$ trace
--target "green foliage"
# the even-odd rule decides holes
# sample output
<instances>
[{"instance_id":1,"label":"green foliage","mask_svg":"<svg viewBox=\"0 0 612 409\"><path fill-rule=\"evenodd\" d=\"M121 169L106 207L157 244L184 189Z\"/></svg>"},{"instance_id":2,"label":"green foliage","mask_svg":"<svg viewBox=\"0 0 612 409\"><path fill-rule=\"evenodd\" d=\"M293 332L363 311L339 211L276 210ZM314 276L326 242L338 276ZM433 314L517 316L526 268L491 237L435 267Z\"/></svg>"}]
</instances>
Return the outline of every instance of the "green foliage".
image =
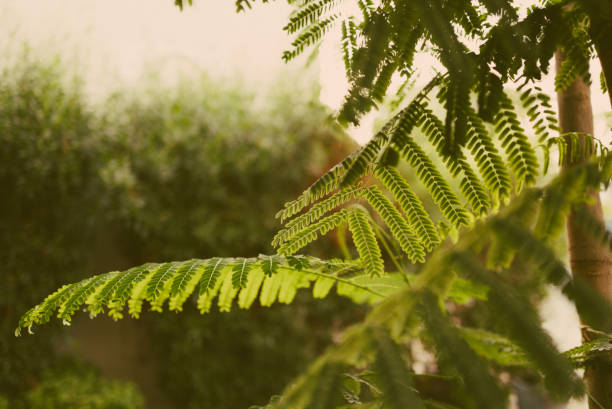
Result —
<instances>
[{"instance_id":1,"label":"green foliage","mask_svg":"<svg viewBox=\"0 0 612 409\"><path fill-rule=\"evenodd\" d=\"M495 131L499 136L502 146L505 150L511 168L514 172L517 179L517 189L521 189L523 185L527 185L535 183L538 172L538 162L534 150L529 141L515 111L511 100L504 93L500 98L500 110L494 119L495 123Z\"/></svg>"},{"instance_id":2,"label":"green foliage","mask_svg":"<svg viewBox=\"0 0 612 409\"><path fill-rule=\"evenodd\" d=\"M395 277L387 276L364 282L361 278L365 269L370 275L372 267L368 265L367 251L375 251L376 247L371 245L374 238L367 219L361 212L352 212L348 222L358 231L356 235L363 248L364 269L356 262L326 261L312 257L294 256L260 256L256 258L218 258L165 263L149 263L121 272L114 272L98 275L61 288L23 316L18 328L26 328L31 332L32 326L47 323L57 310L57 317L67 324L78 310L84 309L94 316L107 309L110 316L116 319L123 318L122 310L128 304L130 316L137 318L141 315L144 302L148 302L153 311L162 311L164 304L168 299L168 310L181 311L184 303L199 285L196 302L201 313L209 312L215 297L220 311L230 311L236 296L239 308L248 309L259 295L260 304L267 307L276 302L287 304L293 302L298 289L310 287L313 282L315 295L319 299L328 294L334 282L338 283L338 293L354 300L374 302L385 295L377 290L377 286L400 289L393 285ZM374 264L379 257L372 255L371 259ZM382 265L374 265L381 270L378 275L382 275Z\"/></svg>"},{"instance_id":3,"label":"green foliage","mask_svg":"<svg viewBox=\"0 0 612 409\"><path fill-rule=\"evenodd\" d=\"M366 272L374 276L382 275L384 271L384 267L380 250L376 242L375 235L366 213L359 208L348 214L348 222L349 228L353 235L353 239Z\"/></svg>"},{"instance_id":4,"label":"green foliage","mask_svg":"<svg viewBox=\"0 0 612 409\"><path fill-rule=\"evenodd\" d=\"M412 333L419 327L418 321L407 319L419 310L425 326L425 337L432 337L442 360L459 374L469 389L463 393L466 407L506 407L505 399L496 380L490 376L488 366L482 359L489 360L497 365L536 368L545 376L547 389L560 400L583 393L582 382L576 378L568 359L557 351L547 335L543 334L537 317L530 302L519 295L506 283L504 277L483 268L475 254L492 236L507 237L508 231L497 227L506 220L522 220L537 209L542 200L561 188L572 193L561 197L560 204L581 202L590 188L597 186L610 177L609 169L612 157L607 154L603 168L599 163L591 163L568 170L547 186L527 190L510 206L463 235L455 247L445 252L436 252L410 286L377 304L362 323L346 334L343 342L330 350L313 365L320 366L327 360L341 361L348 366L362 366L374 358L370 354L371 328L383 326L390 330L395 340ZM472 330L458 330L440 310L440 292L448 286L449 270L489 287L486 304L495 310L500 324L511 341ZM508 246L515 248L517 257L527 256L549 266L562 264L557 258L546 260L552 253L548 251L541 253L531 245L539 239L530 231L524 231L533 241L510 240ZM288 397L310 390L308 378L315 375L308 372L283 394ZM582 301L593 306L600 305L596 297L589 299L585 296ZM602 317L610 316L612 308L609 304L598 314ZM492 350L486 337L505 347ZM597 347L605 355L607 341ZM551 282L563 286L566 282L560 282L551 275ZM569 358L575 352L567 352ZM577 278L571 283L580 283Z\"/></svg>"},{"instance_id":5,"label":"green foliage","mask_svg":"<svg viewBox=\"0 0 612 409\"><path fill-rule=\"evenodd\" d=\"M25 399L28 408L35 409L60 409L68 407L76 407L84 409L139 409L144 407L142 394L131 384L102 378L92 370L83 368L66 372L50 372L45 374L39 385L28 393Z\"/></svg>"},{"instance_id":6,"label":"green foliage","mask_svg":"<svg viewBox=\"0 0 612 409\"><path fill-rule=\"evenodd\" d=\"M87 107L79 82L66 74L61 65L54 60L41 65L31 53L25 51L16 56L7 56L1 70L0 89L0 157L4 164L0 169L0 184L9 199L0 204L0 221L3 231L0 240L3 250L0 256L0 274L2 281L0 288L0 329L3 334L10 333L22 311L47 294L49 289L79 278L74 266L87 264L81 256L90 250L94 230L91 215L99 211L99 202L93 200L102 190L102 183L96 176L100 158L97 151L92 147L92 114ZM0 395L8 398L8 406L20 408L14 400L15 396L22 396L35 380L54 362L51 342L32 339L17 343L7 336L0 336Z\"/></svg>"},{"instance_id":7,"label":"green foliage","mask_svg":"<svg viewBox=\"0 0 612 409\"><path fill-rule=\"evenodd\" d=\"M371 2L357 2L361 11L360 16L344 15L339 1L300 1L291 3L295 8L284 30L295 36L292 49L285 52L283 58L288 60L302 53L306 47L318 43L334 21L340 20L344 63L351 88L339 116L342 121L357 123L361 115L376 106L386 93L395 72L407 78L414 72L414 53L417 48L431 50L449 74L449 92L444 102L447 112L444 122L451 150L456 150L456 145L464 145L466 141L469 93L474 90L479 96L479 111L488 122L499 109L503 94L500 85L510 79L537 80L549 69L549 62L558 46L564 48L568 57L557 79L558 86L564 86L579 75L588 74L588 62L594 50L585 24L587 8L580 3L565 8L562 2L553 2L531 7L521 14L512 2L498 1L478 3L462 2L417 2L393 1L378 5ZM478 53L470 51L473 47L469 41L477 40Z\"/></svg>"},{"instance_id":8,"label":"green foliage","mask_svg":"<svg viewBox=\"0 0 612 409\"><path fill-rule=\"evenodd\" d=\"M366 190L365 198L380 215L385 223L391 231L393 235L412 262L423 262L425 258L425 251L417 239L402 216L390 201L374 186Z\"/></svg>"},{"instance_id":9,"label":"green foliage","mask_svg":"<svg viewBox=\"0 0 612 409\"><path fill-rule=\"evenodd\" d=\"M440 239L434 224L426 212L420 200L411 190L409 185L395 168L386 166L377 168L377 176L388 190L392 193L406 216L408 222L426 249L430 250L440 243Z\"/></svg>"},{"instance_id":10,"label":"green foliage","mask_svg":"<svg viewBox=\"0 0 612 409\"><path fill-rule=\"evenodd\" d=\"M529 141L511 101L503 92L499 102L500 108L495 117L495 141L491 136L483 120L477 115L474 106L466 109L467 124L465 148L453 153L447 151L448 136L443 123L428 106L427 97L434 88L439 88L438 97L444 101L448 86L446 78L438 76L422 89L408 106L392 118L368 143L320 178L296 200L287 204L277 215L285 225L273 240L273 245L279 248L281 253L293 253L344 222L352 212L343 207L353 202L368 203L381 217L410 260L424 262L425 250L432 251L448 230L456 231L487 215L511 196L513 186L517 192L524 186L533 185L540 171L533 144ZM523 94L523 103L530 119L540 131L540 137L558 128L550 118L550 107L546 99L538 94L531 101L529 88ZM426 212L420 200L396 169L402 163L401 158L410 166L416 177L428 191L444 220L436 219L436 215ZM371 173L394 195L407 220L401 221L402 216L373 183ZM550 150L555 143L559 146L562 160L570 149L565 149L561 138L551 137L545 146L545 167L548 167ZM420 144L415 133L415 128L421 128L438 155L429 155ZM463 203L442 171L458 179L459 190L467 203ZM506 151L506 160L502 159L498 145ZM514 170L515 177L512 181L507 168ZM580 150L576 144L572 154L576 155ZM598 152L606 152L606 147L599 147Z\"/></svg>"},{"instance_id":11,"label":"green foliage","mask_svg":"<svg viewBox=\"0 0 612 409\"><path fill-rule=\"evenodd\" d=\"M0 327L5 335L12 333L21 313L62 283L82 280L82 269L105 271L165 259L187 259L237 251L253 254L269 251L269 238L277 227L272 217L279 203L292 197L330 161L328 151L345 153L352 144L338 140L339 128L327 123L328 112L316 100L316 90L307 86L298 94L272 93L265 104L255 104L256 96L236 86L218 85L206 77L194 78L172 90L148 87L134 90L117 90L108 101L93 105L82 95L79 79L70 77L61 61L48 62L28 53L7 58L0 84L0 120L3 166L0 172L1 183L11 201L3 201L0 222L4 228L0 296ZM305 296L295 303L297 312L312 304L308 314L296 315L290 310L258 314L259 319L232 311L233 326L222 326L225 317L212 314L205 324L215 329L217 343L210 342L208 332L188 330L202 322L194 305L182 299L198 264L175 270L182 280L165 281L165 306L184 313L159 316L141 323L138 331L147 331L147 339L155 339L154 348L173 353L157 353L159 368L175 368L171 380L162 382L161 391L180 407L192 407L204 399L219 408L238 407L252 401L261 401L276 390L263 377L257 378L254 371L230 376L227 368L211 368L209 363L192 364L194 354L202 354L202 343L209 342L207 360L220 355L235 357L230 348L246 348L284 384L332 339L324 323L353 321L360 313L348 314L349 301L343 303L333 296L316 305ZM57 344L64 345L60 324L37 330L37 337L0 337L0 395L8 398L9 408L24 408L26 395L47 371L59 365ZM90 309L118 318L129 313L128 297L145 272L133 268L128 275L108 279ZM335 250L329 243L321 243L315 251L326 256ZM174 334L190 332L190 338L178 342ZM258 335L259 322L267 329L267 336ZM241 390L227 399L227 390ZM211 381L222 375L222 386ZM319 329L305 332L306 324ZM249 302L238 296L234 303ZM288 360L299 352L300 359ZM133 309L140 301L132 300Z\"/></svg>"}]
</instances>

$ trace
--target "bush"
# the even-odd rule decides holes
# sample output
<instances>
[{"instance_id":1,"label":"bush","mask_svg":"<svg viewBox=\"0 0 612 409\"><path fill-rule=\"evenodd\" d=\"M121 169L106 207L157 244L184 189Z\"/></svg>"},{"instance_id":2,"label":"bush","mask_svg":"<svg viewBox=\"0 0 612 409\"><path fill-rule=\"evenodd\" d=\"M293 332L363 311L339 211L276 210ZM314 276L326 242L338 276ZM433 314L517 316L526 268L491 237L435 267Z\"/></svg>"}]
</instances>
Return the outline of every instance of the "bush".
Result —
<instances>
[{"instance_id":1,"label":"bush","mask_svg":"<svg viewBox=\"0 0 612 409\"><path fill-rule=\"evenodd\" d=\"M143 397L135 386L130 383L106 379L98 375L95 370L82 366L73 367L68 371L52 371L44 373L38 386L27 393L25 400L29 409L63 409L67 408L90 409L143 409Z\"/></svg>"}]
</instances>

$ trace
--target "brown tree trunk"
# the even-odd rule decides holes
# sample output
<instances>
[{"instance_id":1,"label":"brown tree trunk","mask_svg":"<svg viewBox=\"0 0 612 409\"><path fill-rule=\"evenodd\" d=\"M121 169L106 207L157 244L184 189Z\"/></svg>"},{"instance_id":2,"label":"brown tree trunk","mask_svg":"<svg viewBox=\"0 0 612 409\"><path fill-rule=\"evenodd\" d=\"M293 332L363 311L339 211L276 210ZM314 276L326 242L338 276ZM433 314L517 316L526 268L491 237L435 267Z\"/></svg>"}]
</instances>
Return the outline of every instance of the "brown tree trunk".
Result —
<instances>
[{"instance_id":1,"label":"brown tree trunk","mask_svg":"<svg viewBox=\"0 0 612 409\"><path fill-rule=\"evenodd\" d=\"M604 245L592 235L585 231L577 219L576 213L572 211L567 220L567 235L572 273L588 282L597 292L612 302L612 255L608 247ZM568 89L558 92L558 104L560 125L564 133L575 132L593 135L593 117L589 85L584 82L582 78L578 78ZM585 377L589 394L589 409L612 408L612 370L607 363L595 362L586 368ZM582 205L587 212L600 223L604 224L602 209L599 192L591 191L591 203ZM578 155L574 163L568 158L565 166L571 166L575 163L586 159L585 155ZM558 70L565 56L559 51L556 56ZM581 138L581 146L588 142ZM583 330L583 343L586 335Z\"/></svg>"}]
</instances>

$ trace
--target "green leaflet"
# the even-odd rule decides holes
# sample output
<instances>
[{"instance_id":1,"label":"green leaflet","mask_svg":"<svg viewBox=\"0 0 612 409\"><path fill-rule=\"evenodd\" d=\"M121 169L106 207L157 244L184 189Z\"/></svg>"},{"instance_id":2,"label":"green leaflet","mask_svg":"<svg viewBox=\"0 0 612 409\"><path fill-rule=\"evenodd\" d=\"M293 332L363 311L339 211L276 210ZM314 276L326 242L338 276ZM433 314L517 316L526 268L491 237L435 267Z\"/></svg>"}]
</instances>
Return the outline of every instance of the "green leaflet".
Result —
<instances>
[{"instance_id":1,"label":"green leaflet","mask_svg":"<svg viewBox=\"0 0 612 409\"><path fill-rule=\"evenodd\" d=\"M519 90L525 88L520 97L521 103L527 114L537 137L538 135L539 142L543 142L552 136L558 134L561 130L559 126L556 113L550 102L550 96L543 92L541 88L534 85L528 87L526 82Z\"/></svg>"},{"instance_id":2,"label":"green leaflet","mask_svg":"<svg viewBox=\"0 0 612 409\"><path fill-rule=\"evenodd\" d=\"M380 250L376 241L375 235L363 210L359 209L355 209L348 214L348 220L349 228L353 236L353 240L356 246L365 269L369 274L378 276L384 274L384 269L383 262Z\"/></svg>"},{"instance_id":3,"label":"green leaflet","mask_svg":"<svg viewBox=\"0 0 612 409\"><path fill-rule=\"evenodd\" d=\"M313 298L325 298L329 293L335 283L334 279L322 275L317 278L313 287Z\"/></svg>"},{"instance_id":4,"label":"green leaflet","mask_svg":"<svg viewBox=\"0 0 612 409\"><path fill-rule=\"evenodd\" d=\"M200 294L197 300L197 305L198 309L202 314L210 312L214 298L216 297L219 291L222 284L225 280L228 275L231 277L230 272L219 267L218 273L215 273L217 278L215 280L210 286L208 286L206 291L202 293L202 285L200 285ZM210 279L205 281L208 283L211 283ZM214 265L218 265L216 261Z\"/></svg>"},{"instance_id":5,"label":"green leaflet","mask_svg":"<svg viewBox=\"0 0 612 409\"><path fill-rule=\"evenodd\" d=\"M337 0L320 0L316 2L306 2L298 9L293 12L289 17L289 21L283 29L290 34L292 34L317 20L324 14L328 12L336 6L340 2Z\"/></svg>"},{"instance_id":6,"label":"green leaflet","mask_svg":"<svg viewBox=\"0 0 612 409\"><path fill-rule=\"evenodd\" d=\"M429 191L434 201L441 211L447 220L458 228L463 225L467 225L470 219L469 214L461 204L456 196L452 191L446 180L441 175L431 160L411 136L409 131L413 119L409 119L411 124L406 124L404 120L400 120L396 131L392 138L396 147L400 154L410 165L415 170L418 177Z\"/></svg>"},{"instance_id":7,"label":"green leaflet","mask_svg":"<svg viewBox=\"0 0 612 409\"><path fill-rule=\"evenodd\" d=\"M320 41L321 39L333 25L337 18L334 14L323 19L315 21L298 34L298 35L291 44L293 48L290 50L284 51L282 57L285 62L288 62L302 53L306 47L313 45Z\"/></svg>"},{"instance_id":8,"label":"green leaflet","mask_svg":"<svg viewBox=\"0 0 612 409\"><path fill-rule=\"evenodd\" d=\"M143 268L131 269L131 273L127 274L124 279L118 285L112 297L112 300L107 304L109 308L109 316L116 320L124 317L122 311L127 301L130 296L135 285L137 285L144 277L148 271L147 267ZM95 314L98 311L94 311L92 306L90 306L90 310L91 314Z\"/></svg>"},{"instance_id":9,"label":"green leaflet","mask_svg":"<svg viewBox=\"0 0 612 409\"><path fill-rule=\"evenodd\" d=\"M250 272L246 285L240 292L238 300L238 306L243 309L248 309L253 303L256 299L263 281L266 276L265 272L257 267Z\"/></svg>"},{"instance_id":10,"label":"green leaflet","mask_svg":"<svg viewBox=\"0 0 612 409\"><path fill-rule=\"evenodd\" d=\"M488 193L474 172L464 158L461 158L457 160L459 168L464 175L460 183L460 189L463 195L467 200L475 214L479 216L484 216L488 214L491 206L491 202Z\"/></svg>"},{"instance_id":11,"label":"green leaflet","mask_svg":"<svg viewBox=\"0 0 612 409\"><path fill-rule=\"evenodd\" d=\"M170 282L179 265L178 263L166 263L161 265L160 265L154 273L147 285L146 294L146 299L151 301L153 309L156 310L161 311L161 306L169 294L169 288L165 285Z\"/></svg>"},{"instance_id":12,"label":"green leaflet","mask_svg":"<svg viewBox=\"0 0 612 409\"><path fill-rule=\"evenodd\" d=\"M462 336L474 351L482 357L494 362L499 365L504 366L529 366L529 360L521 349L506 338L494 333L480 329L462 327L460 330Z\"/></svg>"},{"instance_id":13,"label":"green leaflet","mask_svg":"<svg viewBox=\"0 0 612 409\"><path fill-rule=\"evenodd\" d=\"M468 139L466 145L474 159L487 188L499 199L503 199L509 196L511 189L511 182L504 163L487 130L481 118L472 109L468 114Z\"/></svg>"},{"instance_id":14,"label":"green leaflet","mask_svg":"<svg viewBox=\"0 0 612 409\"><path fill-rule=\"evenodd\" d=\"M419 242L417 238L413 233L402 216L388 199L381 193L379 189L374 186L367 189L364 196L371 205L380 215L385 223L389 228L395 238L399 243L401 247L413 262L424 262L425 258L425 250Z\"/></svg>"},{"instance_id":15,"label":"green leaflet","mask_svg":"<svg viewBox=\"0 0 612 409\"><path fill-rule=\"evenodd\" d=\"M145 299L147 286L154 274L147 274L145 278L144 278L134 285L129 299L128 300L128 311L130 315L135 318L139 318L140 314L142 310L143 303Z\"/></svg>"},{"instance_id":16,"label":"green leaflet","mask_svg":"<svg viewBox=\"0 0 612 409\"><path fill-rule=\"evenodd\" d=\"M362 195L364 190L360 186L344 188L326 199L313 205L307 212L287 222L284 229L281 229L275 236L272 242L273 246L277 247L290 240L310 226L324 215L340 206L350 200L358 197Z\"/></svg>"},{"instance_id":17,"label":"green leaflet","mask_svg":"<svg viewBox=\"0 0 612 409\"><path fill-rule=\"evenodd\" d=\"M99 312L105 304L106 304L110 301L121 282L126 280L126 278L131 276L134 272L139 270L139 267L135 267L135 268L128 270L127 274L122 275L117 272L110 273L116 275L106 280L106 284L104 286L100 287L98 291L91 293L88 298L91 297L93 298L92 302L89 307L90 313L95 314Z\"/></svg>"},{"instance_id":18,"label":"green leaflet","mask_svg":"<svg viewBox=\"0 0 612 409\"><path fill-rule=\"evenodd\" d=\"M355 303L373 303L381 300L388 296L406 288L407 284L405 279L400 273L389 273L382 276L361 275L337 282L337 294L351 298Z\"/></svg>"},{"instance_id":19,"label":"green leaflet","mask_svg":"<svg viewBox=\"0 0 612 409\"><path fill-rule=\"evenodd\" d=\"M92 278L81 283L81 285L74 289L67 300L58 307L58 318L61 318L65 322L70 321L72 315L87 298L90 294L94 292L96 288L110 278L117 274L116 272L114 273L110 273L93 277Z\"/></svg>"},{"instance_id":20,"label":"green leaflet","mask_svg":"<svg viewBox=\"0 0 612 409\"><path fill-rule=\"evenodd\" d=\"M278 250L279 254L288 255L292 254L296 252L318 238L319 234L324 235L345 221L349 214L349 212L345 209L341 209L341 210L314 223L296 234L289 240L281 245Z\"/></svg>"},{"instance_id":21,"label":"green leaflet","mask_svg":"<svg viewBox=\"0 0 612 409\"><path fill-rule=\"evenodd\" d=\"M157 302L159 298L164 298L165 288L166 282L171 279L175 272L178 266L178 263L166 263L160 265L153 273L153 275L147 284L146 297L147 299L151 299Z\"/></svg>"},{"instance_id":22,"label":"green leaflet","mask_svg":"<svg viewBox=\"0 0 612 409\"><path fill-rule=\"evenodd\" d=\"M248 275L251 268L255 262L255 259L244 259L236 263L232 268L232 284L235 289L240 289L245 287L247 282Z\"/></svg>"},{"instance_id":23,"label":"green leaflet","mask_svg":"<svg viewBox=\"0 0 612 409\"><path fill-rule=\"evenodd\" d=\"M344 174L350 166L356 155L360 152L361 148L348 156L341 162L334 166L317 180L295 200L285 203L284 208L275 215L276 218L280 218L281 222L293 216L298 213L307 206L315 201L337 189Z\"/></svg>"},{"instance_id":24,"label":"green leaflet","mask_svg":"<svg viewBox=\"0 0 612 409\"><path fill-rule=\"evenodd\" d=\"M162 311L165 300L169 300L168 310L180 311L184 303L195 291L198 284L197 299L198 310L203 313L209 312L215 299L220 311L229 311L238 296L237 305L242 308L249 308L259 296L261 306L270 306L277 301L281 303L291 303L300 288L309 288L312 284L314 296L320 298L327 296L335 283L341 283L337 292L357 302L374 302L382 299L383 295L399 289L396 275L374 279L365 274L359 264L354 261L333 260L329 261L303 256L268 256L262 255L257 258L215 258L207 260L194 259L185 261L143 265L121 272L113 272L94 276L77 283L65 286L26 313L21 319L16 333L20 333L20 329L47 322L55 312L65 322L69 322L72 316L84 306L92 317L104 311L105 305L109 308L108 315L115 319L122 319L125 305L129 305L129 315L139 317L145 301L149 303L151 310Z\"/></svg>"},{"instance_id":25,"label":"green leaflet","mask_svg":"<svg viewBox=\"0 0 612 409\"><path fill-rule=\"evenodd\" d=\"M17 336L21 333L20 328L28 328L28 332L32 334L31 326L37 323L44 323L48 322L50 318L55 311L58 305L69 296L72 291L78 286L78 283L74 283L63 286L45 298L43 302L27 311L19 320L19 325L15 332Z\"/></svg>"},{"instance_id":26,"label":"green leaflet","mask_svg":"<svg viewBox=\"0 0 612 409\"><path fill-rule=\"evenodd\" d=\"M528 139L515 111L514 107L510 99L506 94L502 94L501 103L501 109L495 117L495 130L501 142L501 146L505 149L509 166L514 172L517 178L517 191L520 191L523 185L529 185L535 183L538 172L538 162L533 148Z\"/></svg>"},{"instance_id":27,"label":"green leaflet","mask_svg":"<svg viewBox=\"0 0 612 409\"><path fill-rule=\"evenodd\" d=\"M224 312L229 312L231 309L232 303L234 299L238 293L239 288L234 285L234 272L225 271L221 281L222 283L219 290L218 303L219 311Z\"/></svg>"},{"instance_id":28,"label":"green leaflet","mask_svg":"<svg viewBox=\"0 0 612 409\"><path fill-rule=\"evenodd\" d=\"M285 257L288 265L298 271L302 271L303 270L311 267L311 264L309 260L316 260L316 259L308 257L301 255L289 255Z\"/></svg>"},{"instance_id":29,"label":"green leaflet","mask_svg":"<svg viewBox=\"0 0 612 409\"><path fill-rule=\"evenodd\" d=\"M279 303L289 304L293 301L297 292L298 288L308 288L310 284L311 277L301 274L297 274L294 272L288 271L288 277L286 276L281 285L279 290L278 299Z\"/></svg>"},{"instance_id":30,"label":"green leaflet","mask_svg":"<svg viewBox=\"0 0 612 409\"><path fill-rule=\"evenodd\" d=\"M285 272L280 272L265 280L261 290L260 297L260 304L265 307L271 306L276 300L284 277Z\"/></svg>"},{"instance_id":31,"label":"green leaflet","mask_svg":"<svg viewBox=\"0 0 612 409\"><path fill-rule=\"evenodd\" d=\"M342 40L341 40L343 56L343 60L347 77L350 77L351 71L351 60L354 54L356 46L356 26L352 17L350 17L343 21L342 20L341 31Z\"/></svg>"},{"instance_id":32,"label":"green leaflet","mask_svg":"<svg viewBox=\"0 0 612 409\"><path fill-rule=\"evenodd\" d=\"M444 126L441 121L425 104L421 108L422 114L420 121L422 130L436 149L438 153L443 159L446 166L453 176L463 175L460 184L460 190L474 211L478 215L482 215L486 214L490 205L489 196L475 173L467 162L462 151L456 148L449 153L449 136L445 132ZM467 115L462 120L465 124L465 129L461 132L466 140L470 134L468 117L469 109L466 108L461 110ZM446 91L444 88L440 94L445 95ZM465 146L465 141L460 144Z\"/></svg>"},{"instance_id":33,"label":"green leaflet","mask_svg":"<svg viewBox=\"0 0 612 409\"><path fill-rule=\"evenodd\" d=\"M356 181L367 173L370 165L374 162L383 146L387 141L388 138L384 132L379 132L361 149L352 162L351 165L346 172L340 184L341 187L345 187L353 185Z\"/></svg>"},{"instance_id":34,"label":"green leaflet","mask_svg":"<svg viewBox=\"0 0 612 409\"><path fill-rule=\"evenodd\" d=\"M209 260L203 273L200 282L200 286L199 291L200 297L204 294L211 292L215 287L220 274L226 263L225 259L218 258L214 258Z\"/></svg>"},{"instance_id":35,"label":"green leaflet","mask_svg":"<svg viewBox=\"0 0 612 409\"><path fill-rule=\"evenodd\" d=\"M389 167L379 167L376 171L377 176L389 191L391 191L397 201L405 214L410 225L426 248L430 250L440 243L440 241L436 227L425 210L420 200L412 191L404 179L395 168Z\"/></svg>"},{"instance_id":36,"label":"green leaflet","mask_svg":"<svg viewBox=\"0 0 612 409\"><path fill-rule=\"evenodd\" d=\"M276 273L278 268L280 264L280 258L277 256L271 256L259 255L260 260L260 265L263 271L266 276L270 276Z\"/></svg>"},{"instance_id":37,"label":"green leaflet","mask_svg":"<svg viewBox=\"0 0 612 409\"><path fill-rule=\"evenodd\" d=\"M199 281L199 275L204 267L204 263L200 260L192 260L178 269L175 277L172 283L170 295L169 310L174 311L181 311L183 304L192 292Z\"/></svg>"},{"instance_id":38,"label":"green leaflet","mask_svg":"<svg viewBox=\"0 0 612 409\"><path fill-rule=\"evenodd\" d=\"M612 352L612 338L608 337L602 337L592 341L581 345L565 352L565 354L576 366L585 366L590 361L600 357L609 356Z\"/></svg>"}]
</instances>

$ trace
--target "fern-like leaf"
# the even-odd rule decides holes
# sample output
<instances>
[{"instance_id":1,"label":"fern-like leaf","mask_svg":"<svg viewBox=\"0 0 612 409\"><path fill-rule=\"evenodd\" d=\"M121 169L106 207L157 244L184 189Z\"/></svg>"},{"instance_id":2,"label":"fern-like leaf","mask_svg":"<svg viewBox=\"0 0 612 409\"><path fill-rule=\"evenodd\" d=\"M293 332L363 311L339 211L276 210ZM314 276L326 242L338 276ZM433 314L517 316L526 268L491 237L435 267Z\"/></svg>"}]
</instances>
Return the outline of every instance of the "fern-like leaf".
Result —
<instances>
[{"instance_id":1,"label":"fern-like leaf","mask_svg":"<svg viewBox=\"0 0 612 409\"><path fill-rule=\"evenodd\" d=\"M141 313L144 302L148 302L152 310L161 311L165 300L169 298L169 310L180 311L184 303L196 290L196 285L201 284L197 293L197 306L202 313L209 312L216 298L220 311L229 311L237 298L237 305L242 308L249 308L258 297L262 306L271 306L274 302L291 303L300 288L313 287L314 297L321 298L327 296L334 285L338 284L337 293L359 303L379 301L386 295L404 288L406 284L393 274L372 279L369 271L365 274L360 264L354 261L329 261L303 256L261 256L257 258L215 258L207 260L194 259L185 261L156 264L146 264L121 272L113 272L94 276L76 283L65 286L45 299L41 304L29 310L20 320L18 330L47 322L54 313L67 324L77 311L84 307L92 317L102 312L107 306L109 316L115 319L123 318L122 310L128 303L130 316L138 317Z\"/></svg>"},{"instance_id":2,"label":"fern-like leaf","mask_svg":"<svg viewBox=\"0 0 612 409\"><path fill-rule=\"evenodd\" d=\"M342 47L343 59L344 64L347 78L351 78L351 63L356 47L356 26L352 17L350 17L342 22L341 31L341 37L342 35L341 43Z\"/></svg>"},{"instance_id":3,"label":"fern-like leaf","mask_svg":"<svg viewBox=\"0 0 612 409\"><path fill-rule=\"evenodd\" d=\"M361 148L351 154L341 162L334 166L318 179L295 200L285 203L284 208L278 212L275 217L280 218L281 222L293 216L315 201L337 189L345 173L355 158L363 148Z\"/></svg>"},{"instance_id":4,"label":"fern-like leaf","mask_svg":"<svg viewBox=\"0 0 612 409\"><path fill-rule=\"evenodd\" d=\"M427 250L431 250L441 242L436 228L433 222L427 213L419 198L414 194L405 180L394 167L384 167L378 167L376 171L376 175L390 192L393 194L406 216L411 227Z\"/></svg>"},{"instance_id":5,"label":"fern-like leaf","mask_svg":"<svg viewBox=\"0 0 612 409\"><path fill-rule=\"evenodd\" d=\"M255 259L246 259L246 258L241 261L237 262L232 268L232 285L234 289L241 289L245 287L248 279L248 275L250 270L252 266L255 262Z\"/></svg>"},{"instance_id":6,"label":"fern-like leaf","mask_svg":"<svg viewBox=\"0 0 612 409\"><path fill-rule=\"evenodd\" d=\"M283 29L290 34L292 34L311 24L315 23L320 19L323 14L328 12L336 6L339 2L339 0L320 0L316 2L309 2L304 4L289 16L289 21Z\"/></svg>"},{"instance_id":7,"label":"fern-like leaf","mask_svg":"<svg viewBox=\"0 0 612 409\"><path fill-rule=\"evenodd\" d=\"M394 206L380 191L377 187L373 186L365 190L365 198L370 204L380 215L385 223L389 228L391 232L402 248L413 262L424 262L425 258L425 251L418 239L413 233L404 219Z\"/></svg>"},{"instance_id":8,"label":"fern-like leaf","mask_svg":"<svg viewBox=\"0 0 612 409\"><path fill-rule=\"evenodd\" d=\"M341 209L341 210L314 223L297 233L279 247L278 252L279 254L288 255L293 254L310 243L315 240L321 235L325 234L345 221L349 215L349 212L345 209Z\"/></svg>"},{"instance_id":9,"label":"fern-like leaf","mask_svg":"<svg viewBox=\"0 0 612 409\"><path fill-rule=\"evenodd\" d=\"M558 124L556 113L553 109L548 94L544 93L540 87L536 86L526 86L520 97L521 103L526 112L534 131L540 142L542 142L554 135L558 134L561 130Z\"/></svg>"},{"instance_id":10,"label":"fern-like leaf","mask_svg":"<svg viewBox=\"0 0 612 409\"><path fill-rule=\"evenodd\" d=\"M213 289L218 279L219 275L221 271L225 266L226 260L219 258L215 258L210 260L209 260L204 271L200 281L200 285L199 294L201 295L207 293Z\"/></svg>"},{"instance_id":11,"label":"fern-like leaf","mask_svg":"<svg viewBox=\"0 0 612 409\"><path fill-rule=\"evenodd\" d=\"M358 251L366 272L374 276L378 276L384 274L384 267L381 252L376 240L374 233L364 210L356 209L348 213L348 220L349 228L353 236L353 240Z\"/></svg>"},{"instance_id":12,"label":"fern-like leaf","mask_svg":"<svg viewBox=\"0 0 612 409\"><path fill-rule=\"evenodd\" d=\"M321 39L334 24L338 17L334 15L332 15L323 19L315 21L315 22L304 29L295 39L292 43L293 49L285 51L282 56L283 60L287 62L295 58L303 52L306 47L313 45L321 40Z\"/></svg>"},{"instance_id":13,"label":"fern-like leaf","mask_svg":"<svg viewBox=\"0 0 612 409\"><path fill-rule=\"evenodd\" d=\"M530 185L535 183L538 172L538 162L532 146L529 142L524 130L520 123L511 100L508 96L504 94L501 99L500 106L500 110L495 118L495 130L499 137L503 148L505 148L509 165L514 172L517 178L517 190L520 190L525 185Z\"/></svg>"},{"instance_id":14,"label":"fern-like leaf","mask_svg":"<svg viewBox=\"0 0 612 409\"><path fill-rule=\"evenodd\" d=\"M502 199L508 197L511 191L511 184L509 176L504 163L487 131L483 122L472 109L468 115L468 138L466 146L470 151L474 158L477 166L484 180L485 184L497 198Z\"/></svg>"},{"instance_id":15,"label":"fern-like leaf","mask_svg":"<svg viewBox=\"0 0 612 409\"><path fill-rule=\"evenodd\" d=\"M261 268L253 268L250 272L246 284L240 292L238 300L238 306L243 309L248 309L253 303L256 299L262 284L267 276ZM260 264L265 265L265 260L262 260Z\"/></svg>"},{"instance_id":16,"label":"fern-like leaf","mask_svg":"<svg viewBox=\"0 0 612 409\"><path fill-rule=\"evenodd\" d=\"M413 118L405 117L400 120L392 139L397 149L415 171L418 177L429 191L434 201L448 221L457 227L468 224L470 219L469 214L461 204L458 198L452 191L446 180L442 176L433 163L418 144L409 134L412 128Z\"/></svg>"},{"instance_id":17,"label":"fern-like leaf","mask_svg":"<svg viewBox=\"0 0 612 409\"><path fill-rule=\"evenodd\" d=\"M340 206L350 200L358 197L363 194L363 189L359 186L350 186L335 193L326 199L313 205L307 212L287 222L284 229L279 230L272 241L272 245L277 247L289 240L298 233L319 219L324 215Z\"/></svg>"}]
</instances>

